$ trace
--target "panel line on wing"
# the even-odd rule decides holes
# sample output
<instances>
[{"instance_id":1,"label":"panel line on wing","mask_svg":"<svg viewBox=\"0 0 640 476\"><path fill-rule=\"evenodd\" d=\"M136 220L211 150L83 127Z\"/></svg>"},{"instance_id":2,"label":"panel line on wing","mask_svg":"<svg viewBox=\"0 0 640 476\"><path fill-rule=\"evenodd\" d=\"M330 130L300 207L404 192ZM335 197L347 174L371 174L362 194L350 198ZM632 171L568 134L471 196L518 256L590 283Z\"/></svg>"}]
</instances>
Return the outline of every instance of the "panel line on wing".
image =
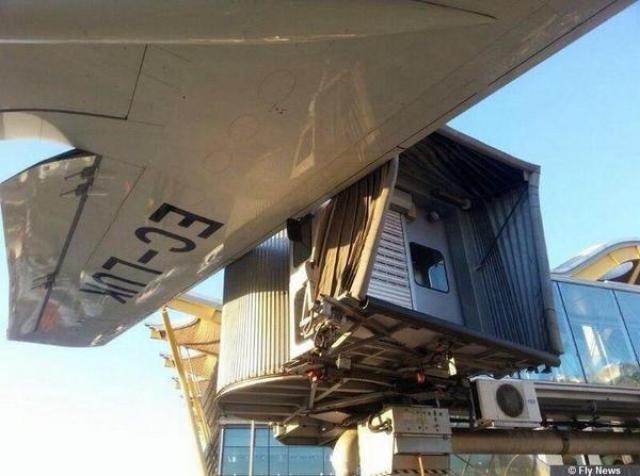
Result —
<instances>
[{"instance_id":1,"label":"panel line on wing","mask_svg":"<svg viewBox=\"0 0 640 476\"><path fill-rule=\"evenodd\" d=\"M489 19L494 20L498 19L495 16L482 12L477 11L445 4L442 4L437 2L426 0L412 0L419 3L420 3L434 6L463 13L475 15Z\"/></svg>"},{"instance_id":2,"label":"panel line on wing","mask_svg":"<svg viewBox=\"0 0 640 476\"><path fill-rule=\"evenodd\" d=\"M106 114L94 113L83 111L70 110L66 109L46 108L7 108L5 109L0 109L0 114L7 113L50 113L61 114L78 115L99 118L126 121L128 117L124 116Z\"/></svg>"},{"instance_id":3,"label":"panel line on wing","mask_svg":"<svg viewBox=\"0 0 640 476\"><path fill-rule=\"evenodd\" d=\"M101 156L95 156L94 162L91 166L94 170L84 183L78 185L75 190L80 192L80 196L79 201L64 242L54 270L45 284L47 288L35 325L34 331L38 329L50 297L57 277L62 267L73 237L75 231L78 224L88 197L89 191L94 182L96 176L98 172L101 160Z\"/></svg>"},{"instance_id":4,"label":"panel line on wing","mask_svg":"<svg viewBox=\"0 0 640 476\"><path fill-rule=\"evenodd\" d=\"M145 60L148 48L148 45L145 45L143 50L138 72L136 78L131 96L129 102L126 115L125 115L124 119L127 120L131 112L132 107L134 102L135 96L138 86L144 65Z\"/></svg>"},{"instance_id":5,"label":"panel line on wing","mask_svg":"<svg viewBox=\"0 0 640 476\"><path fill-rule=\"evenodd\" d=\"M144 173L147 169L143 166L135 179L132 185L118 206L116 211L113 217L117 217L120 213L131 193L135 189ZM115 222L115 218L108 226L97 242L97 243L101 243L110 232ZM85 262L83 268L84 269L89 262L93 259L97 249L97 247L93 249L93 250Z\"/></svg>"}]
</instances>

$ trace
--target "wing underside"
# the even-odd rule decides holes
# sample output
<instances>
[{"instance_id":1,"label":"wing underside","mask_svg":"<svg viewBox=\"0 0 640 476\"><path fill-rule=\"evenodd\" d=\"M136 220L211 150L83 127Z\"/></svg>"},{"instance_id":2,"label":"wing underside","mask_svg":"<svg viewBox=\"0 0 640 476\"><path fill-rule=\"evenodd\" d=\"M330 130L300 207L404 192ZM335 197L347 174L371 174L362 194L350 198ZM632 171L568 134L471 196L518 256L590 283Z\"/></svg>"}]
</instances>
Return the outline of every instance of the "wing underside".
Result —
<instances>
[{"instance_id":1,"label":"wing underside","mask_svg":"<svg viewBox=\"0 0 640 476\"><path fill-rule=\"evenodd\" d=\"M0 189L10 278L10 320L8 334L10 339L74 346L84 346L104 344L167 302L197 275L211 248L205 246L222 224L193 211L194 200L187 191L170 179L142 168L79 151L72 151L29 168L1 185Z\"/></svg>"}]
</instances>

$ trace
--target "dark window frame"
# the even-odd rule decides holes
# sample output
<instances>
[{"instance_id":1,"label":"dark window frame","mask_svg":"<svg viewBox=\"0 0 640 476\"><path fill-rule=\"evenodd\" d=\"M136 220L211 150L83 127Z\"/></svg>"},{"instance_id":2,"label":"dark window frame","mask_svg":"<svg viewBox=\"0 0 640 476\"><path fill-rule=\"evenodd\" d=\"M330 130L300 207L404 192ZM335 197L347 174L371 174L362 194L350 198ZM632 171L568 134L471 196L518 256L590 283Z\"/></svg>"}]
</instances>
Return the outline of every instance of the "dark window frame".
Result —
<instances>
[{"instance_id":1,"label":"dark window frame","mask_svg":"<svg viewBox=\"0 0 640 476\"><path fill-rule=\"evenodd\" d=\"M409 242L409 250L413 280L416 285L422 288L427 289L444 294L448 294L450 292L451 288L448 275L448 268L444 254L440 250L415 242ZM420 283L416 277L416 262L414 249L418 247L429 253L437 253L441 258L442 265L444 269L444 281L446 285L446 289L441 289ZM424 274L428 277L428 267Z\"/></svg>"}]
</instances>

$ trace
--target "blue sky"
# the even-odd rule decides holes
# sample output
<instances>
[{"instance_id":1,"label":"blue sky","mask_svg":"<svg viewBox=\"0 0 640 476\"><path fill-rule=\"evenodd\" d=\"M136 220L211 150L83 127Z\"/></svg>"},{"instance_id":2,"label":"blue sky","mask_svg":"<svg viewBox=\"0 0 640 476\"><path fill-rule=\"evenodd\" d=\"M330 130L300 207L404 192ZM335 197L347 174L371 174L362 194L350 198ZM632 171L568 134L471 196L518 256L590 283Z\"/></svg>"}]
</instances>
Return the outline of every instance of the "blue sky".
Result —
<instances>
[{"instance_id":1,"label":"blue sky","mask_svg":"<svg viewBox=\"0 0 640 476\"><path fill-rule=\"evenodd\" d=\"M617 238L640 235L640 216L637 205L640 176L640 7L637 3L451 122L452 126L516 157L542 165L541 199L550 262L553 267L591 244ZM121 474L183 475L198 474L183 403L158 355L166 347L148 339L148 331L140 325L103 348L69 349L8 342L0 336L0 473L9 475L94 476ZM59 145L22 141L0 142L0 181L61 150ZM0 328L6 328L8 296L4 246L0 237ZM202 285L198 291L220 299L221 281L219 276Z\"/></svg>"},{"instance_id":2,"label":"blue sky","mask_svg":"<svg viewBox=\"0 0 640 476\"><path fill-rule=\"evenodd\" d=\"M640 236L640 215L637 208L640 168L640 5L635 4L452 121L450 125L480 140L520 158L542 166L541 202L550 262L554 267L592 244L625 236Z\"/></svg>"}]
</instances>

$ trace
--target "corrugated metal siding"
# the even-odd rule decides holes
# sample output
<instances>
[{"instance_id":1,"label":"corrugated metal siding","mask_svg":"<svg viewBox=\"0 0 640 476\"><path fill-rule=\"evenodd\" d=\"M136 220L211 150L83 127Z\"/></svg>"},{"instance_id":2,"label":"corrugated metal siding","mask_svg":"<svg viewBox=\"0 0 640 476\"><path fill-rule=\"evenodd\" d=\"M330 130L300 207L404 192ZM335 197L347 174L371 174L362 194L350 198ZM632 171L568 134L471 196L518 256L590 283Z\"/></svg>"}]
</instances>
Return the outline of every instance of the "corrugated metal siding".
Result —
<instances>
[{"instance_id":1,"label":"corrugated metal siding","mask_svg":"<svg viewBox=\"0 0 640 476\"><path fill-rule=\"evenodd\" d=\"M536 174L514 161L496 160L441 134L434 133L402 153L398 183L408 190L419 190L426 194L433 190L442 190L471 200L472 206L469 211L460 211L461 243L452 244L453 251L462 246L469 269L470 284L474 295L473 299L479 318L477 329L489 335L539 350L556 352L559 348L553 335L557 330L557 324L553 318L553 303L551 299L551 285L542 237L542 225L537 211L538 203Z\"/></svg>"},{"instance_id":2,"label":"corrugated metal siding","mask_svg":"<svg viewBox=\"0 0 640 476\"><path fill-rule=\"evenodd\" d=\"M285 231L281 231L264 242L225 269L223 316L221 328L221 347L218 371L218 392L230 384L257 377L278 374L289 358L288 278L289 270L289 242Z\"/></svg>"},{"instance_id":3,"label":"corrugated metal siding","mask_svg":"<svg viewBox=\"0 0 640 476\"><path fill-rule=\"evenodd\" d=\"M411 309L413 308L408 265L403 221L400 213L393 211L386 211L383 229L380 239L368 291L368 295Z\"/></svg>"},{"instance_id":4,"label":"corrugated metal siding","mask_svg":"<svg viewBox=\"0 0 640 476\"><path fill-rule=\"evenodd\" d=\"M537 224L532 215L531 185L526 184L519 190L515 190L505 193L501 199L487 203L488 212L495 234L506 224L496 245L506 274L510 276L510 288L514 303L513 307L520 316L531 316L518 326L515 341L529 344L541 349L549 348L548 335L545 318L545 303L542 297L541 283L545 275L543 268L547 268L537 253L535 240L536 236L534 229Z\"/></svg>"},{"instance_id":5,"label":"corrugated metal siding","mask_svg":"<svg viewBox=\"0 0 640 476\"><path fill-rule=\"evenodd\" d=\"M476 294L476 304L482 316L482 331L503 339L542 350L550 350L541 285L543 279L540 262L536 249L534 227L538 224L532 219L528 184L524 183L520 187L504 193L500 198L480 203L469 213L461 214L468 256L472 265L472 281Z\"/></svg>"}]
</instances>

